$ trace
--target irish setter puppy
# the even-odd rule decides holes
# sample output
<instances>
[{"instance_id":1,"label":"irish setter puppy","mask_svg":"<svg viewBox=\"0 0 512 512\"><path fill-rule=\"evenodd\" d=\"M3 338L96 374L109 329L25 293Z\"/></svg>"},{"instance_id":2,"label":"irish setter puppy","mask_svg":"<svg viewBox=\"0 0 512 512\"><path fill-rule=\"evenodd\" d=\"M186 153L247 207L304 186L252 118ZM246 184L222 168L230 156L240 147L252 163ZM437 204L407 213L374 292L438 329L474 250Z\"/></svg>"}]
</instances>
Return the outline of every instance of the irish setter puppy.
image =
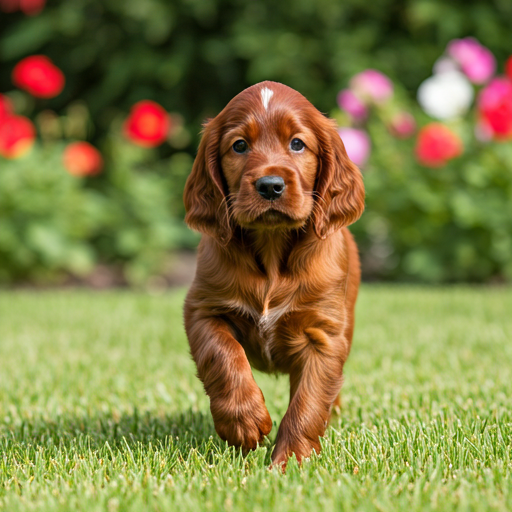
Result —
<instances>
[{"instance_id":1,"label":"irish setter puppy","mask_svg":"<svg viewBox=\"0 0 512 512\"><path fill-rule=\"evenodd\" d=\"M280 425L272 458L273 464L284 464L294 452L298 460L320 450L320 443L342 384L342 370L350 350L354 324L354 310L360 279L360 266L357 248L346 226L357 220L364 210L364 189L360 171L349 159L333 122L320 113L305 97L285 85L267 81L248 88L232 99L220 114L206 124L195 162L185 188L184 197L187 225L203 234L199 247L197 272L185 303L185 326L198 374L210 399L211 411L218 435L232 445L252 450L271 430L272 424L263 395L252 376L251 365L260 371L288 373L290 381L290 403Z\"/></svg>"}]
</instances>

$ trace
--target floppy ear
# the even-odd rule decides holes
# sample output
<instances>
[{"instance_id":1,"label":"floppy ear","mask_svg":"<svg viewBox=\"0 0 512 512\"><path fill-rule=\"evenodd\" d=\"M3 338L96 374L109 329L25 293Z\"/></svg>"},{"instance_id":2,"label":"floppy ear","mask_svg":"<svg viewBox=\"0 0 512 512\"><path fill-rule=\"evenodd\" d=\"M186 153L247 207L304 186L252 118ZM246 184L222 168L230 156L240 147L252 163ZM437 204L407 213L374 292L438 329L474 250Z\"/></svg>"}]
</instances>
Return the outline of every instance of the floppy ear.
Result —
<instances>
[{"instance_id":1,"label":"floppy ear","mask_svg":"<svg viewBox=\"0 0 512 512\"><path fill-rule=\"evenodd\" d=\"M186 211L185 221L192 229L213 237L223 244L227 244L232 236L232 232L229 222L228 208L219 159L220 130L219 123L214 119L206 123L196 158L193 165L192 171L186 182L184 192L184 203Z\"/></svg>"},{"instance_id":2,"label":"floppy ear","mask_svg":"<svg viewBox=\"0 0 512 512\"><path fill-rule=\"evenodd\" d=\"M320 148L320 161L316 187L316 192L318 204L313 217L314 229L316 234L319 238L324 239L335 231L353 223L360 217L364 210L364 201L365 195L362 177L358 168L348 157L343 143L336 129L334 121L324 118L322 129L317 132Z\"/></svg>"}]
</instances>

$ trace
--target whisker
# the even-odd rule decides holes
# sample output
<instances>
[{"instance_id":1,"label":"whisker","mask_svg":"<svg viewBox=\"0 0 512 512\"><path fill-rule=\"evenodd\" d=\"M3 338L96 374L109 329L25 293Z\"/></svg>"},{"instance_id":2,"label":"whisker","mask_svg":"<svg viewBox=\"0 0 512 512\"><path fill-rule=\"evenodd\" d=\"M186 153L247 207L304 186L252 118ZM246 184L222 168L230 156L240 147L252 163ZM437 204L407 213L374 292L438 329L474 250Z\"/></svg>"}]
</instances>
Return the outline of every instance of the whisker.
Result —
<instances>
[{"instance_id":1,"label":"whisker","mask_svg":"<svg viewBox=\"0 0 512 512\"><path fill-rule=\"evenodd\" d=\"M224 206L226 207L224 215L227 217L227 223L228 227L231 227L231 222L233 214L230 203L227 200L232 198L234 194L230 193L224 197L219 205L218 210L216 211L218 211Z\"/></svg>"},{"instance_id":2,"label":"whisker","mask_svg":"<svg viewBox=\"0 0 512 512\"><path fill-rule=\"evenodd\" d=\"M314 191L310 194L313 196L317 199L321 200L327 207L327 204L325 200L317 191Z\"/></svg>"}]
</instances>

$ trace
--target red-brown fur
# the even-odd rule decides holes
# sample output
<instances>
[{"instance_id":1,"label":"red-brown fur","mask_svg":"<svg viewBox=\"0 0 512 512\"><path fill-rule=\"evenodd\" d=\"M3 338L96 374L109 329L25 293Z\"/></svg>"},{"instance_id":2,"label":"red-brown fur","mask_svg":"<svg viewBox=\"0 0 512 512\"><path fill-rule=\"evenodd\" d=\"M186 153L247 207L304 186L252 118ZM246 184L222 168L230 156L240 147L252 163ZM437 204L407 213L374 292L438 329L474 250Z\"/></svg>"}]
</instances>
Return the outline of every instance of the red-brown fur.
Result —
<instances>
[{"instance_id":1,"label":"red-brown fur","mask_svg":"<svg viewBox=\"0 0 512 512\"><path fill-rule=\"evenodd\" d=\"M299 460L320 449L320 442L342 385L342 370L350 350L354 325L354 310L360 279L360 268L357 248L346 226L357 220L364 210L364 189L360 172L348 158L333 121L325 117L304 97L289 87L273 82L263 82L247 89L235 97L218 116L206 124L195 162L185 188L186 223L203 234L199 247L197 272L185 304L185 325L193 358L208 396L217 434L232 445L252 450L270 432L272 424L263 396L252 375L251 365L260 371L288 373L290 380L290 404L280 425L272 458L273 464L284 464L293 452ZM283 195L274 201L263 199L253 185L258 178L269 175L282 177L287 185ZM306 148L300 155L290 151L289 143L296 136L305 142ZM249 151L242 155L232 149L233 143L240 138L248 143ZM274 91L266 110L263 105L261 91L264 87Z\"/></svg>"}]
</instances>

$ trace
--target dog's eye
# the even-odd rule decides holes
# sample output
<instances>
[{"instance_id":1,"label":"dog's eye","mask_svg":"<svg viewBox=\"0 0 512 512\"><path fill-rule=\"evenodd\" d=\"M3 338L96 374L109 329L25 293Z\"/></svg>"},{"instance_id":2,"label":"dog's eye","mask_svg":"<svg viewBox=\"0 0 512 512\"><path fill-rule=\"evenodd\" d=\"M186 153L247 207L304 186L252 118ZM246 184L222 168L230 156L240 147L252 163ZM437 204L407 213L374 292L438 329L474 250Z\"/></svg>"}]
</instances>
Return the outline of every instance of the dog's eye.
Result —
<instances>
[{"instance_id":1,"label":"dog's eye","mask_svg":"<svg viewBox=\"0 0 512 512\"><path fill-rule=\"evenodd\" d=\"M233 150L237 153L244 153L248 148L248 147L247 143L243 140L240 139L235 142L232 147L233 147Z\"/></svg>"},{"instance_id":2,"label":"dog's eye","mask_svg":"<svg viewBox=\"0 0 512 512\"><path fill-rule=\"evenodd\" d=\"M290 145L290 149L295 152L299 152L303 150L305 148L305 144L301 139L295 138L291 141Z\"/></svg>"}]
</instances>

